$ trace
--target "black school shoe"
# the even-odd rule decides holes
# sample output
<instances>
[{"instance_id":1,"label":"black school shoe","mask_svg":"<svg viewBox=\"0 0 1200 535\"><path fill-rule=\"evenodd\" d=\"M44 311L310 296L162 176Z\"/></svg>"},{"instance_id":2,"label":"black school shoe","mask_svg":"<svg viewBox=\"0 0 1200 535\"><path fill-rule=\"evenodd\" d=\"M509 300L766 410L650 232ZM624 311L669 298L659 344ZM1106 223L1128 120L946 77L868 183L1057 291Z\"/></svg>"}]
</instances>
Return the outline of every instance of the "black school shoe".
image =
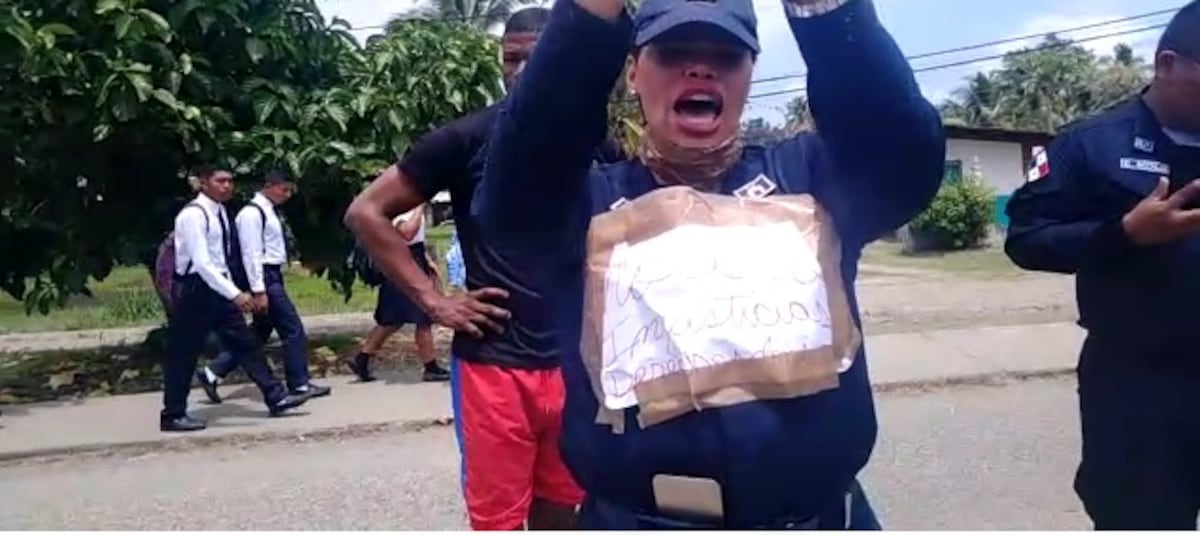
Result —
<instances>
[{"instance_id":1,"label":"black school shoe","mask_svg":"<svg viewBox=\"0 0 1200 535\"><path fill-rule=\"evenodd\" d=\"M309 398L318 398L327 396L331 394L331 387L318 385L311 382L305 385L291 391L292 394L307 394Z\"/></svg>"},{"instance_id":2,"label":"black school shoe","mask_svg":"<svg viewBox=\"0 0 1200 535\"><path fill-rule=\"evenodd\" d=\"M432 362L425 365L422 377L423 382L442 382L449 381L450 377L450 372L440 366L437 362Z\"/></svg>"},{"instance_id":3,"label":"black school shoe","mask_svg":"<svg viewBox=\"0 0 1200 535\"><path fill-rule=\"evenodd\" d=\"M195 372L195 377L210 402L214 404L222 404L222 399L217 389L218 384L214 381L210 381L203 368Z\"/></svg>"},{"instance_id":4,"label":"black school shoe","mask_svg":"<svg viewBox=\"0 0 1200 535\"><path fill-rule=\"evenodd\" d=\"M207 427L206 422L186 415L172 418L160 418L160 431L165 432L190 432L203 430Z\"/></svg>"},{"instance_id":5,"label":"black school shoe","mask_svg":"<svg viewBox=\"0 0 1200 535\"><path fill-rule=\"evenodd\" d=\"M354 357L350 359L343 360L343 363L358 377L361 382L370 382L376 379L371 373L369 366L370 355L361 352Z\"/></svg>"},{"instance_id":6,"label":"black school shoe","mask_svg":"<svg viewBox=\"0 0 1200 535\"><path fill-rule=\"evenodd\" d=\"M308 401L311 396L303 393L289 393L282 398L272 403L268 403L269 415L272 417L278 417L293 409L302 405Z\"/></svg>"}]
</instances>

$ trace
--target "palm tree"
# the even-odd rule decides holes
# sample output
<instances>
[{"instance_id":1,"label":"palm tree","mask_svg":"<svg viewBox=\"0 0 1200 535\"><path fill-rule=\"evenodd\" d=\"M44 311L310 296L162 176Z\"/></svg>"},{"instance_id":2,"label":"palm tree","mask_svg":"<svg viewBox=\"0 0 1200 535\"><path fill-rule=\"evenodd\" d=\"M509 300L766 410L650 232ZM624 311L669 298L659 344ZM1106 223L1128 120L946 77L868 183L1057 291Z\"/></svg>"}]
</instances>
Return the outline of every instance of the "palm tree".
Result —
<instances>
[{"instance_id":1,"label":"palm tree","mask_svg":"<svg viewBox=\"0 0 1200 535\"><path fill-rule=\"evenodd\" d=\"M535 4L535 0L430 0L430 2L411 11L394 16L386 25L389 30L398 27L401 22L415 18L444 20L448 22L465 24L486 31L503 24L511 14L523 7Z\"/></svg>"},{"instance_id":2,"label":"palm tree","mask_svg":"<svg viewBox=\"0 0 1200 535\"><path fill-rule=\"evenodd\" d=\"M1136 94L1149 83L1152 76L1152 67L1143 58L1137 57L1131 47L1122 43L1114 48L1113 55L1102 58L1099 66L1100 70L1095 85L1096 98L1102 109L1125 100Z\"/></svg>"},{"instance_id":3,"label":"palm tree","mask_svg":"<svg viewBox=\"0 0 1200 535\"><path fill-rule=\"evenodd\" d=\"M986 73L977 73L968 79L966 85L956 90L950 100L943 105L942 110L943 116L948 122L970 126L995 126L998 109L998 96L994 81Z\"/></svg>"}]
</instances>

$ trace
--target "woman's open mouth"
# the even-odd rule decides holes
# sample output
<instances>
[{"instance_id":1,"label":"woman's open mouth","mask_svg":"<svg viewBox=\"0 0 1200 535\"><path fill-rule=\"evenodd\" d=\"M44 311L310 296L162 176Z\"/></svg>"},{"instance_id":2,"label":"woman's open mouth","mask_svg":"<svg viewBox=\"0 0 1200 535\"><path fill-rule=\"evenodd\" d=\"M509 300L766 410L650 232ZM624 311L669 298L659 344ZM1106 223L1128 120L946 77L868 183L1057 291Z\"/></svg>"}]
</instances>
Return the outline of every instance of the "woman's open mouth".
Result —
<instances>
[{"instance_id":1,"label":"woman's open mouth","mask_svg":"<svg viewBox=\"0 0 1200 535\"><path fill-rule=\"evenodd\" d=\"M674 104L673 109L678 120L680 127L689 133L703 135L710 134L718 128L721 114L723 110L723 99L720 94L714 91L696 90L690 90L681 95Z\"/></svg>"}]
</instances>

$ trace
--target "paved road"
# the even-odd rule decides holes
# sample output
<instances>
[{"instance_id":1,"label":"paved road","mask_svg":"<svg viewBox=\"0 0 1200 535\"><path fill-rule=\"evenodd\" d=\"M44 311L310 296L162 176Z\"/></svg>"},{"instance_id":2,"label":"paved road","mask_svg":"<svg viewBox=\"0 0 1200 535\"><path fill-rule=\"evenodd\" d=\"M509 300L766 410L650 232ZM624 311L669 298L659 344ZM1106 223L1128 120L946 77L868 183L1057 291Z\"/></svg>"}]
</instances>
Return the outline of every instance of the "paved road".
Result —
<instances>
[{"instance_id":1,"label":"paved road","mask_svg":"<svg viewBox=\"0 0 1200 535\"><path fill-rule=\"evenodd\" d=\"M0 529L70 529L132 530L151 529L271 530L456 529L466 528L457 487L457 457L451 430L442 428L417 433L372 435L322 441L226 446L129 458L87 457L55 462L0 466ZM1073 381L1051 378L997 387L959 387L922 392L893 392L879 395L882 428L879 446L865 478L881 518L889 529L1030 530L1089 529L1070 487L1078 443Z\"/></svg>"}]
</instances>

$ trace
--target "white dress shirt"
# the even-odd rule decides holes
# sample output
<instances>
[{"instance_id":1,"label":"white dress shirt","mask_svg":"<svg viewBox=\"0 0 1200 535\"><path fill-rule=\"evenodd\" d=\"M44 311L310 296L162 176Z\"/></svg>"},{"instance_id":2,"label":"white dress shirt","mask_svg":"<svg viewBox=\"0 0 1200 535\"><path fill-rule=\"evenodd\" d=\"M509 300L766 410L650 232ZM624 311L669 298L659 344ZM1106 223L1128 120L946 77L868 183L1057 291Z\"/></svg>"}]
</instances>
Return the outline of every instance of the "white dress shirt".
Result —
<instances>
[{"instance_id":1,"label":"white dress shirt","mask_svg":"<svg viewBox=\"0 0 1200 535\"><path fill-rule=\"evenodd\" d=\"M263 212L248 205L239 212L236 218L236 222L243 261L251 291L255 293L265 292L263 265L282 266L287 262L286 242L282 225L272 202L260 193L256 193L251 202Z\"/></svg>"},{"instance_id":2,"label":"white dress shirt","mask_svg":"<svg viewBox=\"0 0 1200 535\"><path fill-rule=\"evenodd\" d=\"M228 217L222 205L200 193L193 202L196 206L187 206L180 211L175 220L174 233L176 269L185 271L178 273L182 275L195 273L199 275L209 287L224 297L231 300L241 293L229 276L229 270L226 258L226 240L230 239Z\"/></svg>"},{"instance_id":3,"label":"white dress shirt","mask_svg":"<svg viewBox=\"0 0 1200 535\"><path fill-rule=\"evenodd\" d=\"M425 242L425 232L424 217L422 217L417 230L414 234L413 238L409 240L408 244L411 245ZM393 219L393 226L399 228L401 223L409 221L417 209L415 208Z\"/></svg>"}]
</instances>

